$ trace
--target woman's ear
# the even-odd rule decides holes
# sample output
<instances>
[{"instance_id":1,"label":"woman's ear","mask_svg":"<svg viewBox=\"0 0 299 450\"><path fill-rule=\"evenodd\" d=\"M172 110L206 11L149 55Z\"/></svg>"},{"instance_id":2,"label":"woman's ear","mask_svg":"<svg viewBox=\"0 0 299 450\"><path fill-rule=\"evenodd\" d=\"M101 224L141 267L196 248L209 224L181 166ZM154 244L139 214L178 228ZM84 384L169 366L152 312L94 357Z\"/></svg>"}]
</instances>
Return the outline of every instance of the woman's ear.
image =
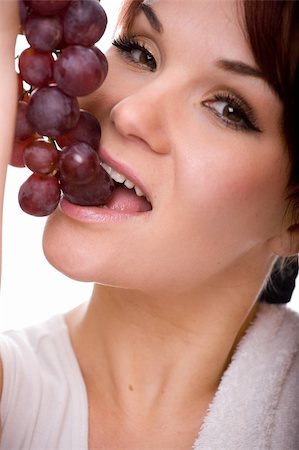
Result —
<instances>
[{"instance_id":1,"label":"woman's ear","mask_svg":"<svg viewBox=\"0 0 299 450\"><path fill-rule=\"evenodd\" d=\"M290 226L282 231L280 235L270 239L270 247L273 253L279 256L286 257L298 254L299 252L299 223Z\"/></svg>"}]
</instances>

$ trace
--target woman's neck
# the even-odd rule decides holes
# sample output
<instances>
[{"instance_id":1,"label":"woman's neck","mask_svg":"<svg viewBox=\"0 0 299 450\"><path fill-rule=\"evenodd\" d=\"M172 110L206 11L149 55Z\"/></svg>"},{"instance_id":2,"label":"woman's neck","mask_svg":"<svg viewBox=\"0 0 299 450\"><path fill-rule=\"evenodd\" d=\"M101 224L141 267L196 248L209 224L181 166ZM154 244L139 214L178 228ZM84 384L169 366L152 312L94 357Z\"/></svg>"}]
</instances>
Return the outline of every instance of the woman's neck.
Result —
<instances>
[{"instance_id":1,"label":"woman's neck","mask_svg":"<svg viewBox=\"0 0 299 450\"><path fill-rule=\"evenodd\" d=\"M255 315L257 307L250 296L241 300L235 296L225 294L216 301L215 291L209 299L204 293L200 299L191 297L166 299L151 298L141 293L99 286L95 286L89 305L82 306L66 315L74 347L85 381L90 384L101 398L103 403L135 415L139 408L144 413L152 411L178 411L184 408L189 410L196 406L201 399L210 398L215 392L225 369L237 344Z\"/></svg>"}]
</instances>

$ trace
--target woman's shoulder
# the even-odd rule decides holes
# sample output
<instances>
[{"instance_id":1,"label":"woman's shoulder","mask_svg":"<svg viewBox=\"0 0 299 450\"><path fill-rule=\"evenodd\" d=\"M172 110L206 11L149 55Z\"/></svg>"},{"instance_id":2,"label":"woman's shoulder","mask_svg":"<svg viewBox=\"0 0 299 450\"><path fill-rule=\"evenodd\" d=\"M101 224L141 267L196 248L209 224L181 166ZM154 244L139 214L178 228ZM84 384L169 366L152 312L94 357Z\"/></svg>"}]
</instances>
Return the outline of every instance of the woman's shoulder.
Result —
<instances>
[{"instance_id":1,"label":"woman's shoulder","mask_svg":"<svg viewBox=\"0 0 299 450\"><path fill-rule=\"evenodd\" d=\"M240 342L233 358L232 364L237 372L243 373L247 371L248 375L252 371L257 376L261 376L266 379L267 377L278 385L278 381L279 373L285 383L291 375L291 367L295 365L299 358L299 313L284 305L273 305L264 303L260 305L257 315ZM296 375L299 379L299 374Z\"/></svg>"},{"instance_id":2,"label":"woman's shoulder","mask_svg":"<svg viewBox=\"0 0 299 450\"><path fill-rule=\"evenodd\" d=\"M5 357L16 358L21 358L26 354L27 358L31 353L35 358L38 357L43 358L50 354L50 350L56 347L58 343L67 339L67 329L62 315L59 314L47 320L37 324L20 329L11 329L0 333L0 354L1 358ZM47 348L47 352L43 351Z\"/></svg>"},{"instance_id":3,"label":"woman's shoulder","mask_svg":"<svg viewBox=\"0 0 299 450\"><path fill-rule=\"evenodd\" d=\"M265 348L266 353L265 358L268 364L264 369L268 371L268 375L264 379L268 382L261 386L264 391L271 393L268 404L272 406L268 411L268 422L271 423L271 437L269 432L269 440L271 439L271 448L276 449L286 448L294 450L298 448L299 436L299 313L286 306L281 306L267 305L261 315L261 323L266 325L265 331L269 332L268 339L269 343ZM263 351L262 347L259 351Z\"/></svg>"},{"instance_id":4,"label":"woman's shoulder","mask_svg":"<svg viewBox=\"0 0 299 450\"><path fill-rule=\"evenodd\" d=\"M240 449L257 448L270 448L274 450L288 449L295 450L299 441L299 314L288 307L266 304L261 304L258 313L237 347L230 364L224 374L205 420L195 448L236 448Z\"/></svg>"},{"instance_id":5,"label":"woman's shoulder","mask_svg":"<svg viewBox=\"0 0 299 450\"><path fill-rule=\"evenodd\" d=\"M2 427L1 448L44 448L43 442L51 442L50 448L64 449L70 447L70 440L85 442L86 438L85 421L87 408L86 403L86 395L81 372L73 351L68 331L63 315L58 315L43 323L20 330L11 330L0 334L0 354L3 370L3 385L0 409ZM30 443L33 438L36 444L25 446L24 442ZM49 411L53 412L49 421Z\"/></svg>"},{"instance_id":6,"label":"woman's shoulder","mask_svg":"<svg viewBox=\"0 0 299 450\"><path fill-rule=\"evenodd\" d=\"M240 341L239 348L252 348L252 352L260 353L267 348L267 350L273 352L273 356L278 356L280 352L293 354L293 356L299 351L299 313L296 311L285 305L277 305L265 303L261 303L259 306L258 311L253 321L247 330L242 340Z\"/></svg>"},{"instance_id":7,"label":"woman's shoulder","mask_svg":"<svg viewBox=\"0 0 299 450\"><path fill-rule=\"evenodd\" d=\"M49 364L53 367L53 356L57 362L58 351L62 346L65 339L66 330L62 315L58 315L41 323L21 329L11 329L0 333L0 357L1 367L0 380L1 398L2 396L4 377L6 381L16 379L20 376L27 378L35 374L38 367L40 372L42 367Z\"/></svg>"}]
</instances>

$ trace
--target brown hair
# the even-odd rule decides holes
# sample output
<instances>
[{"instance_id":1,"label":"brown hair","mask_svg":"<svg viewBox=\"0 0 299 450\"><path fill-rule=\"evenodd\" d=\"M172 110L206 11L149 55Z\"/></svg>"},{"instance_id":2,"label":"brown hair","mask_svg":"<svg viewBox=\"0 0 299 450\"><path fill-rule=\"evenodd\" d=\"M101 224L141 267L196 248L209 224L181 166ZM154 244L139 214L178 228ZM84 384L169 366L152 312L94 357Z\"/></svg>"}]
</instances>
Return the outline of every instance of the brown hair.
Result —
<instances>
[{"instance_id":1,"label":"brown hair","mask_svg":"<svg viewBox=\"0 0 299 450\"><path fill-rule=\"evenodd\" d=\"M299 2L292 0L244 0L243 0L246 31L256 62L269 84L282 102L283 106L282 128L290 157L291 165L289 184L290 191L289 196L298 207L299 187L299 116L298 112L299 98Z\"/></svg>"},{"instance_id":2,"label":"brown hair","mask_svg":"<svg viewBox=\"0 0 299 450\"><path fill-rule=\"evenodd\" d=\"M282 130L290 160L290 169L288 189L288 197L293 213L294 223L298 221L299 213L299 1L291 0L237 0L242 12L242 23L247 40L250 45L257 65L263 74L266 80L283 104ZM276 303L284 303L290 300L294 286L294 281L298 271L298 262L297 258L278 258L274 266L265 286L259 296L260 300ZM143 0L125 0L118 23L125 29L130 29L137 11Z\"/></svg>"},{"instance_id":3,"label":"brown hair","mask_svg":"<svg viewBox=\"0 0 299 450\"><path fill-rule=\"evenodd\" d=\"M282 128L290 160L290 172L288 188L288 196L292 210L294 224L298 222L299 208L299 81L299 2L291 0L269 0L265 1L257 0L243 1L246 32L256 62L269 84L280 99L283 105ZM285 303L290 300L295 286L295 281L298 271L298 256L286 258L278 258L275 263L265 284L259 296L259 300L274 303Z\"/></svg>"}]
</instances>

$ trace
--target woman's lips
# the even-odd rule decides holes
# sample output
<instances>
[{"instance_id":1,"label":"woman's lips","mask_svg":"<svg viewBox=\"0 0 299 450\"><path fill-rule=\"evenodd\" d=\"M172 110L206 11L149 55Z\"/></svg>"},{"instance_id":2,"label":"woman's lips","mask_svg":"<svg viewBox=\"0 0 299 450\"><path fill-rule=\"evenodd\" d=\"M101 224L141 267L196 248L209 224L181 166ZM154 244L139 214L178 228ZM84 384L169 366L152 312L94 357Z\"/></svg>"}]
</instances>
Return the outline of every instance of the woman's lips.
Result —
<instances>
[{"instance_id":1,"label":"woman's lips","mask_svg":"<svg viewBox=\"0 0 299 450\"><path fill-rule=\"evenodd\" d=\"M98 151L99 155L101 161L105 163L113 169L122 174L127 178L132 181L135 185L139 187L145 195L145 196L151 204L151 196L147 188L133 170L129 167L124 164L117 161L112 158L102 146L101 145Z\"/></svg>"},{"instance_id":2,"label":"woman's lips","mask_svg":"<svg viewBox=\"0 0 299 450\"><path fill-rule=\"evenodd\" d=\"M61 199L59 206L59 210L69 217L78 221L88 223L95 223L93 224L102 223L121 222L126 220L143 216L144 217L150 214L152 210L128 212L124 210L118 209L112 209L106 206L94 207L76 205L71 203L64 198Z\"/></svg>"},{"instance_id":3,"label":"woman's lips","mask_svg":"<svg viewBox=\"0 0 299 450\"><path fill-rule=\"evenodd\" d=\"M102 206L84 206L76 205L63 198L60 203L59 208L64 214L76 220L87 223L118 222L134 218L148 215L151 211L152 207L151 203L143 196L137 196L134 190L131 190L120 184L116 184L116 188L112 196L106 204ZM100 147L99 154L101 161L107 164L130 180L136 185L140 187L147 197L149 192L142 182L130 168L117 161L110 157L106 150Z\"/></svg>"}]
</instances>

